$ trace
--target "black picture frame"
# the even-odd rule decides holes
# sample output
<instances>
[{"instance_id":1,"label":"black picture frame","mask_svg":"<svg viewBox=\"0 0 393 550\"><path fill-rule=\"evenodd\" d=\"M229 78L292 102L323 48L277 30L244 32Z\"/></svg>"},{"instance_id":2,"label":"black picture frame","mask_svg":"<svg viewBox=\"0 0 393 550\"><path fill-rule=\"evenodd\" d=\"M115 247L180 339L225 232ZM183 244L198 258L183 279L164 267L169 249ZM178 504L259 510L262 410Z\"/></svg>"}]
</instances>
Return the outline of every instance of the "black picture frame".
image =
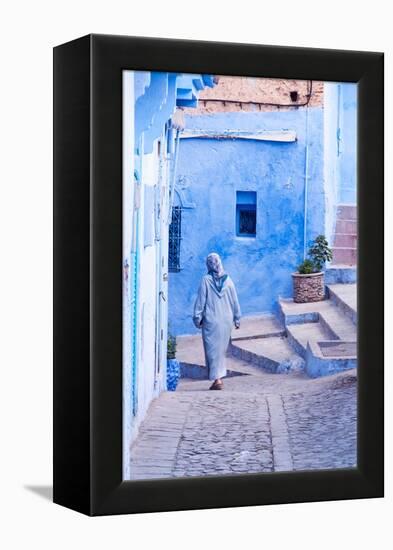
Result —
<instances>
[{"instance_id":1,"label":"black picture frame","mask_svg":"<svg viewBox=\"0 0 393 550\"><path fill-rule=\"evenodd\" d=\"M221 43L103 35L89 35L54 48L54 502L89 515L117 514L378 497L383 496L384 477L383 354L383 53ZM131 481L122 481L122 73L123 69L240 75L350 82L358 82L358 191L359 241L358 276L359 282L358 363L358 467L351 469L239 475L218 477Z\"/></svg>"}]
</instances>

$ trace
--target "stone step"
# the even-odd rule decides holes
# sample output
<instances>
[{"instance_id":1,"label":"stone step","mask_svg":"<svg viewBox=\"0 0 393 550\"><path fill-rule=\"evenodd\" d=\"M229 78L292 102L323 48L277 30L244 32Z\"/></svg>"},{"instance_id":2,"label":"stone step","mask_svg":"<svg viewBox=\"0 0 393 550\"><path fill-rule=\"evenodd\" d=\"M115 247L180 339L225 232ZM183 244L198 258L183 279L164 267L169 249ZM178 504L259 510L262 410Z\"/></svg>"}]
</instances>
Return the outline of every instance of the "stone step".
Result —
<instances>
[{"instance_id":1,"label":"stone step","mask_svg":"<svg viewBox=\"0 0 393 550\"><path fill-rule=\"evenodd\" d=\"M346 314L329 299L318 302L300 304L296 303L291 299L281 299L279 302L282 318L287 330L295 324L306 323L321 323L328 336L327 340L341 339L348 341L356 341L356 326Z\"/></svg>"},{"instance_id":2,"label":"stone step","mask_svg":"<svg viewBox=\"0 0 393 550\"><path fill-rule=\"evenodd\" d=\"M303 363L299 356L292 348L286 337L280 337L260 338L232 341L230 347L230 351L233 356L265 370L269 372L275 373L280 371L280 367L285 364L289 365L291 364L299 368Z\"/></svg>"},{"instance_id":3,"label":"stone step","mask_svg":"<svg viewBox=\"0 0 393 550\"><path fill-rule=\"evenodd\" d=\"M292 298L281 298L279 301L279 314L282 322L287 330L288 325L304 323L315 323L319 321L319 315L318 311L320 308L320 304L325 302L299 303L295 303Z\"/></svg>"},{"instance_id":4,"label":"stone step","mask_svg":"<svg viewBox=\"0 0 393 550\"><path fill-rule=\"evenodd\" d=\"M273 336L281 336L285 334L285 328L281 325L279 323L276 317L272 315L262 315L258 316L249 316L241 318L240 329L232 329L232 336L231 334L232 341L257 338L265 338Z\"/></svg>"},{"instance_id":5,"label":"stone step","mask_svg":"<svg viewBox=\"0 0 393 550\"><path fill-rule=\"evenodd\" d=\"M333 262L337 264L356 265L357 259L357 252L356 248L348 247L337 247L332 247L333 257Z\"/></svg>"},{"instance_id":6,"label":"stone step","mask_svg":"<svg viewBox=\"0 0 393 550\"><path fill-rule=\"evenodd\" d=\"M357 234L357 222L356 220L348 219L338 219L336 222L336 226L335 231L336 233L353 234Z\"/></svg>"},{"instance_id":7,"label":"stone step","mask_svg":"<svg viewBox=\"0 0 393 550\"><path fill-rule=\"evenodd\" d=\"M356 220L357 218L357 206L355 205L338 205L337 208L337 220L341 219L342 220Z\"/></svg>"},{"instance_id":8,"label":"stone step","mask_svg":"<svg viewBox=\"0 0 393 550\"><path fill-rule=\"evenodd\" d=\"M334 237L334 247L347 247L356 248L357 246L357 235L355 234L336 233Z\"/></svg>"},{"instance_id":9,"label":"stone step","mask_svg":"<svg viewBox=\"0 0 393 550\"><path fill-rule=\"evenodd\" d=\"M207 379L207 370L205 364L205 359L202 339L200 334L193 335L177 336L176 341L177 345L176 356L180 363L181 371L181 377L197 379Z\"/></svg>"},{"instance_id":10,"label":"stone step","mask_svg":"<svg viewBox=\"0 0 393 550\"><path fill-rule=\"evenodd\" d=\"M329 305L330 306L319 312L320 320L324 327L331 335L331 339L336 339L353 342L357 340L357 333L356 326L348 316L330 300L328 300Z\"/></svg>"},{"instance_id":11,"label":"stone step","mask_svg":"<svg viewBox=\"0 0 393 550\"><path fill-rule=\"evenodd\" d=\"M357 270L356 266L350 266L342 264L330 264L325 273L325 284L337 284L335 283L349 284L356 283L357 279Z\"/></svg>"},{"instance_id":12,"label":"stone step","mask_svg":"<svg viewBox=\"0 0 393 550\"><path fill-rule=\"evenodd\" d=\"M304 359L306 358L307 345L310 340L316 342L330 340L332 337L330 331L320 322L310 322L312 323L292 324L287 327L287 334L289 343L298 354Z\"/></svg>"},{"instance_id":13,"label":"stone step","mask_svg":"<svg viewBox=\"0 0 393 550\"><path fill-rule=\"evenodd\" d=\"M339 340L335 341L322 341L318 342L312 341L308 341L305 362L305 373L312 378L330 375L350 370L353 371L357 368L357 351L356 342L352 341L345 342Z\"/></svg>"},{"instance_id":14,"label":"stone step","mask_svg":"<svg viewBox=\"0 0 393 550\"><path fill-rule=\"evenodd\" d=\"M263 371L259 367L249 363L247 363L234 357L231 352L229 348L227 358L227 377L230 376L242 375L263 376Z\"/></svg>"},{"instance_id":15,"label":"stone step","mask_svg":"<svg viewBox=\"0 0 393 550\"><path fill-rule=\"evenodd\" d=\"M281 362L282 355L286 358L288 349L294 355L293 350L284 344L279 345L281 352L277 352L276 342L285 335L285 329L273 315L243 316L239 329L233 329L231 337L232 344L228 349L228 354L232 354L234 357L243 358L252 365L265 368L271 372L275 372ZM201 334L177 336L177 346L176 357L180 362L182 378L204 379L208 376ZM272 348L272 353L268 352L266 356L250 355L254 347L249 343L257 340L266 341L266 344L259 345L259 349L267 349ZM238 373L231 373L230 359L227 361L227 377Z\"/></svg>"},{"instance_id":16,"label":"stone step","mask_svg":"<svg viewBox=\"0 0 393 550\"><path fill-rule=\"evenodd\" d=\"M330 299L356 326L357 322L357 284L330 284L332 285L327 285L328 293Z\"/></svg>"}]
</instances>

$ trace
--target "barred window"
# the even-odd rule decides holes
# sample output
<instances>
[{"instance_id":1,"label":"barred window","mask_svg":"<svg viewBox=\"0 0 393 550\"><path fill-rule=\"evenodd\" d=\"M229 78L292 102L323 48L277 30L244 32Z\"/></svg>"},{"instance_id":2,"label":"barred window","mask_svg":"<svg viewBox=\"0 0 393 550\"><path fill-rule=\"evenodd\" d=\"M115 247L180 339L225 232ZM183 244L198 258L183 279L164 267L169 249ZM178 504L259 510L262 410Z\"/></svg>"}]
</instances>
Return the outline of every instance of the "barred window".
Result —
<instances>
[{"instance_id":1,"label":"barred window","mask_svg":"<svg viewBox=\"0 0 393 550\"><path fill-rule=\"evenodd\" d=\"M169 227L169 243L168 266L169 272L180 272L180 254L181 232L181 226L182 208L178 206L174 206L172 209L172 218L171 223Z\"/></svg>"},{"instance_id":2,"label":"barred window","mask_svg":"<svg viewBox=\"0 0 393 550\"><path fill-rule=\"evenodd\" d=\"M242 237L256 237L256 192L245 191L237 191L236 202L236 235Z\"/></svg>"},{"instance_id":3,"label":"barred window","mask_svg":"<svg viewBox=\"0 0 393 550\"><path fill-rule=\"evenodd\" d=\"M239 222L238 235L256 235L256 213L255 209L239 209Z\"/></svg>"}]
</instances>

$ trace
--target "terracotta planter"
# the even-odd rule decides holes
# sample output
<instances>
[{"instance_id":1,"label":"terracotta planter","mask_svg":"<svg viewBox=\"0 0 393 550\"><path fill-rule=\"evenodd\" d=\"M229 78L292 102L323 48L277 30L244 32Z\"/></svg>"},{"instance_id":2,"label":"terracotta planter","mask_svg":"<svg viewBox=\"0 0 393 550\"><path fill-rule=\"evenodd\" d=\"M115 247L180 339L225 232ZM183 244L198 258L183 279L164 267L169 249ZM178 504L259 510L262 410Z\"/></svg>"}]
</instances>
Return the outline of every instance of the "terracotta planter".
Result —
<instances>
[{"instance_id":1,"label":"terracotta planter","mask_svg":"<svg viewBox=\"0 0 393 550\"><path fill-rule=\"evenodd\" d=\"M315 273L309 274L292 273L293 283L293 298L296 303L314 302L323 300L325 296L324 276L324 272L319 272Z\"/></svg>"}]
</instances>

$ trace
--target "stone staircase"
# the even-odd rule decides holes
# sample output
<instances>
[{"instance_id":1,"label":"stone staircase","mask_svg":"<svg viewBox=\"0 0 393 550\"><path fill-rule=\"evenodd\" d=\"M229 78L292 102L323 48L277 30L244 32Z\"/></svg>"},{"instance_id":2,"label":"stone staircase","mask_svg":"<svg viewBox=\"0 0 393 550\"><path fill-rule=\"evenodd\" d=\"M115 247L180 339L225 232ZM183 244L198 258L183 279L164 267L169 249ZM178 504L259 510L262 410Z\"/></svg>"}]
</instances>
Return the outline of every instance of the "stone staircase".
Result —
<instances>
[{"instance_id":1,"label":"stone staircase","mask_svg":"<svg viewBox=\"0 0 393 550\"><path fill-rule=\"evenodd\" d=\"M231 341L228 352L235 357L261 368L269 372L275 373L284 370L291 366L298 365L303 363L295 351L291 346L286 336L285 327L281 324L277 318L271 315L242 318L241 329L233 331ZM250 332L249 329L250 325L259 329L253 331L255 336L249 337Z\"/></svg>"},{"instance_id":2,"label":"stone staircase","mask_svg":"<svg viewBox=\"0 0 393 550\"><path fill-rule=\"evenodd\" d=\"M335 233L332 250L333 250L333 256L332 265L336 266L340 265L351 266L355 266L357 259L357 207L354 205L338 205L337 209Z\"/></svg>"},{"instance_id":3,"label":"stone staircase","mask_svg":"<svg viewBox=\"0 0 393 550\"><path fill-rule=\"evenodd\" d=\"M305 371L311 377L321 376L354 368L357 364L357 299L357 284L327 284L327 299L320 302L298 304L289 299L281 299L279 302L281 319L286 329L288 341L293 348L305 360Z\"/></svg>"},{"instance_id":4,"label":"stone staircase","mask_svg":"<svg viewBox=\"0 0 393 550\"><path fill-rule=\"evenodd\" d=\"M287 373L293 371L303 371L309 376L313 378L356 368L357 361L356 352L357 329L356 283L351 283L327 284L327 299L318 302L299 304L290 299L280 299L278 316L264 315L246 317L242 319L240 330L234 330L228 350L228 355L241 360L255 367L274 373ZM200 379L207 378L207 373L201 336L199 335L181 336L177 337L177 357L181 364L182 377ZM228 359L228 376L242 374L231 370L231 361Z\"/></svg>"},{"instance_id":5,"label":"stone staircase","mask_svg":"<svg viewBox=\"0 0 393 550\"><path fill-rule=\"evenodd\" d=\"M228 349L228 355L245 361L251 365L258 367L270 372L276 372L284 362L290 359L295 360L298 356L286 340L285 329L273 315L261 315L257 316L242 317L241 328L232 332L231 342ZM177 351L176 356L181 364L181 376L186 378L203 379L208 378L201 335L177 336ZM227 372L229 376L237 374L231 370L231 361L227 362Z\"/></svg>"}]
</instances>

